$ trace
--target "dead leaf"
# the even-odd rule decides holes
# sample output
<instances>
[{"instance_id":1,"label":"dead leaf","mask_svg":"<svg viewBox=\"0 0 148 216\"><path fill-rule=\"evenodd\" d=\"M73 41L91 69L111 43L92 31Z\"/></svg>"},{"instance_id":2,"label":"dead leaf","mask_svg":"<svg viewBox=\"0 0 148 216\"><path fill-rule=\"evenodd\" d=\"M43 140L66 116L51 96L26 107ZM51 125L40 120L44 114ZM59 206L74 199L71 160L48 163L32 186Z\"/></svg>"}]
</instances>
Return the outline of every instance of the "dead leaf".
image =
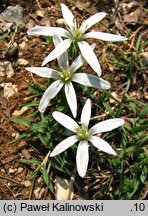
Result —
<instances>
[{"instance_id":1,"label":"dead leaf","mask_svg":"<svg viewBox=\"0 0 148 216\"><path fill-rule=\"evenodd\" d=\"M138 22L139 16L140 18L141 10L139 8L129 14L125 14L123 17L124 22L129 23L134 23Z\"/></svg>"}]
</instances>

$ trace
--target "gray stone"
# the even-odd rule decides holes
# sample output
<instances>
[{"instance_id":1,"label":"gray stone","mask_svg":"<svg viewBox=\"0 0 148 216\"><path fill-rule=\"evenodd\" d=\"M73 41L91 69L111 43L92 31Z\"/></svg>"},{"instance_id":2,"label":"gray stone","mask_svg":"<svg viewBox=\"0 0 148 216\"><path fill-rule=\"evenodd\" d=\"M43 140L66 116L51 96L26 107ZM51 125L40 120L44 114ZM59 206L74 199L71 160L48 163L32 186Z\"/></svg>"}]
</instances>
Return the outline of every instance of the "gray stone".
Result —
<instances>
[{"instance_id":1,"label":"gray stone","mask_svg":"<svg viewBox=\"0 0 148 216\"><path fill-rule=\"evenodd\" d=\"M13 45L8 48L7 56L8 55L9 56L13 56L17 53L18 47L17 43L14 42Z\"/></svg>"},{"instance_id":2,"label":"gray stone","mask_svg":"<svg viewBox=\"0 0 148 216\"><path fill-rule=\"evenodd\" d=\"M5 9L0 15L0 34L1 34L7 31L11 30L15 31L17 27L17 30L20 30L24 28L25 26L25 20L24 16L23 9L20 5L15 5L17 6L10 6Z\"/></svg>"},{"instance_id":3,"label":"gray stone","mask_svg":"<svg viewBox=\"0 0 148 216\"><path fill-rule=\"evenodd\" d=\"M19 5L15 5L17 6L10 6L6 8L7 9L3 11L0 15L0 17L3 21L11 23L23 23L25 22L23 12L23 8Z\"/></svg>"}]
</instances>

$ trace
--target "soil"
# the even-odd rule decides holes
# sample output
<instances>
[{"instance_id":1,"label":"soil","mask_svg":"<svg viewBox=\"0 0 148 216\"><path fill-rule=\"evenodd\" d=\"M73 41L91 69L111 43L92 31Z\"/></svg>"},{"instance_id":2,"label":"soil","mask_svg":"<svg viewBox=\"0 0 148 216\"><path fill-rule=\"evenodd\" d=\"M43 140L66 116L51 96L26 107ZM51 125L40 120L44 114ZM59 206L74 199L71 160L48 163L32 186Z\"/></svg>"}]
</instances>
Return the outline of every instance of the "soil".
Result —
<instances>
[{"instance_id":1,"label":"soil","mask_svg":"<svg viewBox=\"0 0 148 216\"><path fill-rule=\"evenodd\" d=\"M40 77L34 76L29 73L25 70L25 66L40 66L43 60L52 49L52 46L42 39L34 36L28 36L26 32L28 23L32 21L33 25L40 25L44 22L43 18L46 17L50 22L50 26L57 26L56 21L62 17L60 3L65 3L73 12L81 23L82 20L99 11L106 11L108 14L104 21L106 25L113 29L115 33L120 33L123 35L131 28L134 33L140 26L144 32L143 22L145 22L142 13L137 24L133 25L130 24L126 25L126 30L119 29L115 26L113 17L117 11L115 10L116 6L115 1L103 1L89 0L77 1L65 0L61 1L49 0L26 0L28 1L20 0L10 0L1 2L0 9L0 13L9 5L14 6L18 4L24 9L25 27L16 34L15 35L12 42L18 43L18 51L13 55L8 55L8 44L11 38L9 37L0 41L1 51L0 61L10 61L15 72L13 76L9 78L6 76L0 77L0 83L9 82L14 83L19 90L13 96L7 99L4 96L3 88L0 86L0 166L0 200L21 199L23 200L28 199L55 199L54 195L49 192L46 185L41 177L37 177L34 188L31 187L32 182L30 178L31 175L36 166L32 164L30 165L18 162L20 159L25 158L31 159L35 154L34 150L24 141L20 141L16 143L10 144L13 139L24 130L24 127L13 123L9 120L13 115L14 111L20 110L28 94L28 87L23 83L26 81L33 85L37 81L43 80ZM135 87L134 91L142 97L144 89L143 83L139 81L139 88ZM110 78L112 83L112 90L116 90L116 86L118 83L118 79L115 85L112 81L116 79L116 74L112 74ZM107 65L102 61L103 70L110 76L110 70L109 65ZM137 1L142 11L146 3L146 1ZM107 29L102 25L96 24L94 28L103 30ZM19 58L27 60L27 64L25 65L18 62ZM25 114L30 113L38 108L36 107L27 109ZM100 51L104 43L99 43L96 41L100 49L95 49ZM43 17L38 15L37 14L37 10L43 13ZM43 195L39 196L42 188L45 188ZM25 43L25 47L20 47L21 43ZM127 76L124 74L120 75L121 76ZM100 55L99 51L96 55ZM34 191L38 191L37 195ZM128 1L120 1L123 2L130 2Z\"/></svg>"}]
</instances>

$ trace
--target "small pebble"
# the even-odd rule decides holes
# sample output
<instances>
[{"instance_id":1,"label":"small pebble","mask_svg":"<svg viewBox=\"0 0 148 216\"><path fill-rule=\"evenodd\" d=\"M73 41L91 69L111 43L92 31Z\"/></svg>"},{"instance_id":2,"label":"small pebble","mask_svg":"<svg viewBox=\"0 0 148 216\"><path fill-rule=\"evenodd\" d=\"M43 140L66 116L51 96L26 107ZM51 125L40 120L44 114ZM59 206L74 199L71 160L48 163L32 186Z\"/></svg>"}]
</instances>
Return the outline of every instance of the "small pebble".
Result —
<instances>
[{"instance_id":1,"label":"small pebble","mask_svg":"<svg viewBox=\"0 0 148 216\"><path fill-rule=\"evenodd\" d=\"M17 173L22 173L24 169L23 167L19 167L17 171L19 172Z\"/></svg>"},{"instance_id":2,"label":"small pebble","mask_svg":"<svg viewBox=\"0 0 148 216\"><path fill-rule=\"evenodd\" d=\"M17 85L15 85L10 82L8 83L1 83L0 86L4 88L4 98L8 99L9 98L11 97L18 92L18 88L15 86Z\"/></svg>"},{"instance_id":3,"label":"small pebble","mask_svg":"<svg viewBox=\"0 0 148 216\"><path fill-rule=\"evenodd\" d=\"M37 181L39 184L43 182L42 176L41 178L40 176L37 180Z\"/></svg>"},{"instance_id":4,"label":"small pebble","mask_svg":"<svg viewBox=\"0 0 148 216\"><path fill-rule=\"evenodd\" d=\"M10 47L9 48L7 54L9 56L13 56L17 53L18 47L17 43L15 43Z\"/></svg>"},{"instance_id":5,"label":"small pebble","mask_svg":"<svg viewBox=\"0 0 148 216\"><path fill-rule=\"evenodd\" d=\"M23 181L22 184L26 187L30 187L31 185L31 181L27 180L25 181Z\"/></svg>"},{"instance_id":6,"label":"small pebble","mask_svg":"<svg viewBox=\"0 0 148 216\"><path fill-rule=\"evenodd\" d=\"M42 18L40 21L40 25L45 26L50 26L50 20L46 17Z\"/></svg>"},{"instance_id":7,"label":"small pebble","mask_svg":"<svg viewBox=\"0 0 148 216\"><path fill-rule=\"evenodd\" d=\"M16 169L11 168L10 167L8 172L11 174L14 174L15 173L17 169L15 168Z\"/></svg>"},{"instance_id":8,"label":"small pebble","mask_svg":"<svg viewBox=\"0 0 148 216\"><path fill-rule=\"evenodd\" d=\"M34 190L33 194L34 193L36 199L41 199L43 195L45 192L45 188L38 187Z\"/></svg>"},{"instance_id":9,"label":"small pebble","mask_svg":"<svg viewBox=\"0 0 148 216\"><path fill-rule=\"evenodd\" d=\"M29 109L28 108L27 106L23 106L20 110L15 110L12 114L12 116L18 116L22 114Z\"/></svg>"},{"instance_id":10,"label":"small pebble","mask_svg":"<svg viewBox=\"0 0 148 216\"><path fill-rule=\"evenodd\" d=\"M14 74L14 71L12 67L11 62L7 61L3 61L1 62L0 63L0 76L7 76L7 78L11 78Z\"/></svg>"},{"instance_id":11,"label":"small pebble","mask_svg":"<svg viewBox=\"0 0 148 216\"><path fill-rule=\"evenodd\" d=\"M19 59L18 59L17 63L19 64L17 65L23 66L27 66L28 64L28 60L21 58Z\"/></svg>"},{"instance_id":12,"label":"small pebble","mask_svg":"<svg viewBox=\"0 0 148 216\"><path fill-rule=\"evenodd\" d=\"M19 133L17 132L15 132L10 135L15 138L19 137Z\"/></svg>"},{"instance_id":13,"label":"small pebble","mask_svg":"<svg viewBox=\"0 0 148 216\"><path fill-rule=\"evenodd\" d=\"M28 47L26 42L24 40L23 42L19 44L19 48L20 50L24 50Z\"/></svg>"},{"instance_id":14,"label":"small pebble","mask_svg":"<svg viewBox=\"0 0 148 216\"><path fill-rule=\"evenodd\" d=\"M62 18L56 20L56 24L59 26L61 26L65 25L65 20Z\"/></svg>"},{"instance_id":15,"label":"small pebble","mask_svg":"<svg viewBox=\"0 0 148 216\"><path fill-rule=\"evenodd\" d=\"M45 11L41 10L36 10L35 13L38 17L44 17L45 15Z\"/></svg>"},{"instance_id":16,"label":"small pebble","mask_svg":"<svg viewBox=\"0 0 148 216\"><path fill-rule=\"evenodd\" d=\"M1 171L0 169L1 173L4 173L2 174L6 173L4 169L1 169Z\"/></svg>"}]
</instances>

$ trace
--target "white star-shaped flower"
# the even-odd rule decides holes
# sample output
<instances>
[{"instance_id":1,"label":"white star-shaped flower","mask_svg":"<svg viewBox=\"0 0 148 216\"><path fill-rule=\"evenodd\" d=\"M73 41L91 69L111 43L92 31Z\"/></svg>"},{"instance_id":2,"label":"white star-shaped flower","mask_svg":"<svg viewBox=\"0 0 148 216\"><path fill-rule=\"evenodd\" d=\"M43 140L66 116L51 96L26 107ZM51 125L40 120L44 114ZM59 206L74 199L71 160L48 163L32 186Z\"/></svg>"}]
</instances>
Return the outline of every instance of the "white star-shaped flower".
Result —
<instances>
[{"instance_id":1,"label":"white star-shaped flower","mask_svg":"<svg viewBox=\"0 0 148 216\"><path fill-rule=\"evenodd\" d=\"M127 40L127 38L122 36L108 33L100 32L92 32L86 33L87 30L92 26L103 19L106 15L106 13L104 12L97 13L89 18L85 21L84 21L80 27L78 27L76 20L74 16L64 3L62 3L61 6L64 19L68 27L67 30L63 28L57 27L34 27L28 30L28 34L31 35L42 35L49 36L58 35L66 39L60 43L45 59L42 64L42 66L46 65L49 62L58 57L68 49L71 45L72 44L77 45L83 56L88 63L96 73L100 76L101 74L101 70L100 65L96 56L90 45L85 41L85 39L90 38L100 39L101 40L113 42L119 41L123 41Z\"/></svg>"},{"instance_id":2,"label":"white star-shaped flower","mask_svg":"<svg viewBox=\"0 0 148 216\"><path fill-rule=\"evenodd\" d=\"M53 157L61 153L77 142L79 142L78 149L77 147L76 160L77 170L80 176L83 177L85 176L87 170L89 158L89 143L91 143L97 148L100 150L105 152L116 156L117 154L109 144L105 141L97 136L95 136L95 134L110 131L124 124L124 120L120 118L116 118L103 121L96 124L89 129L90 128L88 128L91 115L91 103L90 99L88 99L85 104L82 110L81 117L81 123L78 125L73 119L66 115L60 112L55 111L53 114L54 119L66 128L75 133L75 135L73 135L67 138L58 144L51 153L49 157Z\"/></svg>"},{"instance_id":3,"label":"white star-shaped flower","mask_svg":"<svg viewBox=\"0 0 148 216\"><path fill-rule=\"evenodd\" d=\"M85 86L104 89L109 89L111 84L107 81L97 76L91 75L92 74L80 73L75 73L77 69L78 69L82 66L85 61L85 60L82 55L80 55L75 59L71 65L69 67L68 54L66 50L63 54L58 57L58 65L60 69L59 71L55 70L51 68L43 67L26 67L26 70L42 77L48 78L52 78L56 79L47 89L44 93L40 101L39 108L39 112L44 112L48 105L51 99L53 99L64 86L65 95L69 106L72 113L74 117L76 117L77 111L77 102L75 90L73 86L72 82L75 82L81 84ZM53 40L56 47L59 44L63 42L62 38L58 36L53 36ZM91 48L92 50L94 47L94 43Z\"/></svg>"}]
</instances>

